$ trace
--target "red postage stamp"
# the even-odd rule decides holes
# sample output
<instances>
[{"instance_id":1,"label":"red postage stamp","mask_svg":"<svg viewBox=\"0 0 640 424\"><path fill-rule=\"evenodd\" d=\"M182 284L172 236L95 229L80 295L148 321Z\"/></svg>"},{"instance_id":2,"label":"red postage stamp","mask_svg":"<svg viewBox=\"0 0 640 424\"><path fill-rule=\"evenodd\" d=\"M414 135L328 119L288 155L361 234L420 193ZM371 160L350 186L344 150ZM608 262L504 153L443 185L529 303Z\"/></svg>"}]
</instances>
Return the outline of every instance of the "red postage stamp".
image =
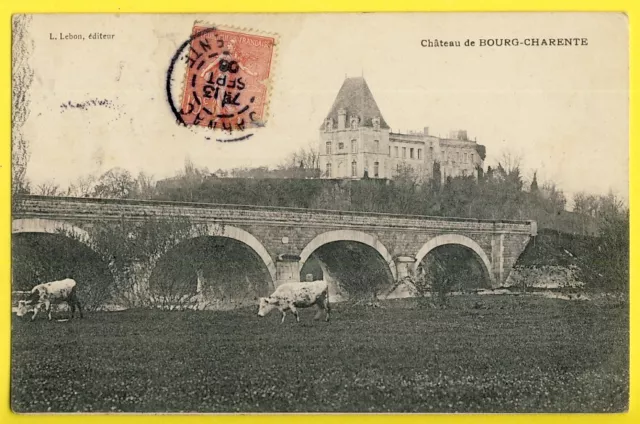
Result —
<instances>
[{"instance_id":1,"label":"red postage stamp","mask_svg":"<svg viewBox=\"0 0 640 424\"><path fill-rule=\"evenodd\" d=\"M191 39L186 55L187 67L180 113L184 124L224 130L229 132L264 126L266 121L269 98L270 79L276 41L275 36L266 36L210 27L196 23L193 28Z\"/></svg>"}]
</instances>

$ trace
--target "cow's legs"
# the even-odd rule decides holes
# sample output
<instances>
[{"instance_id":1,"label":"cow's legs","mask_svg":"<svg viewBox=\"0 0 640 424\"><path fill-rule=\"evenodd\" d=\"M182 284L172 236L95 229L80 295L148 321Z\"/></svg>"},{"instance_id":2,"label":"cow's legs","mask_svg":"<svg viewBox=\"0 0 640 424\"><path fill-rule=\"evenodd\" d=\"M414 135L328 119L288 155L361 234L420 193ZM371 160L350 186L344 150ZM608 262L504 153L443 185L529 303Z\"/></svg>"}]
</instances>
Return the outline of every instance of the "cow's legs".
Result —
<instances>
[{"instance_id":1,"label":"cow's legs","mask_svg":"<svg viewBox=\"0 0 640 424\"><path fill-rule=\"evenodd\" d=\"M75 314L75 304L71 299L68 303L70 311L70 319L73 319Z\"/></svg>"},{"instance_id":2,"label":"cow's legs","mask_svg":"<svg viewBox=\"0 0 640 424\"><path fill-rule=\"evenodd\" d=\"M329 301L328 296L324 298L323 305L323 309L325 309L326 313L326 317L325 321L328 322L330 319L330 305Z\"/></svg>"},{"instance_id":3,"label":"cow's legs","mask_svg":"<svg viewBox=\"0 0 640 424\"><path fill-rule=\"evenodd\" d=\"M301 322L300 321L299 317L298 312L294 305L291 305L290 308L291 312L295 315L296 319L297 322Z\"/></svg>"},{"instance_id":4,"label":"cow's legs","mask_svg":"<svg viewBox=\"0 0 640 424\"><path fill-rule=\"evenodd\" d=\"M322 302L318 302L315 306L316 306L317 310L316 314L314 316L314 320L318 320L320 317L324 309Z\"/></svg>"},{"instance_id":5,"label":"cow's legs","mask_svg":"<svg viewBox=\"0 0 640 424\"><path fill-rule=\"evenodd\" d=\"M280 310L282 314L281 324L284 323L285 318L286 316L286 312L282 309Z\"/></svg>"},{"instance_id":6,"label":"cow's legs","mask_svg":"<svg viewBox=\"0 0 640 424\"><path fill-rule=\"evenodd\" d=\"M52 316L51 305L50 301L45 301L45 311L49 312L48 313L48 320L50 321L52 320Z\"/></svg>"},{"instance_id":7,"label":"cow's legs","mask_svg":"<svg viewBox=\"0 0 640 424\"><path fill-rule=\"evenodd\" d=\"M31 320L32 321L34 321L38 312L42 305L40 304L36 304L36 308L35 306Z\"/></svg>"},{"instance_id":8,"label":"cow's legs","mask_svg":"<svg viewBox=\"0 0 640 424\"><path fill-rule=\"evenodd\" d=\"M75 308L76 306L80 315L80 318L83 318L83 315L81 305L77 297L78 296L74 293L69 300L68 304L69 303L71 311L71 318L74 318L75 314Z\"/></svg>"},{"instance_id":9,"label":"cow's legs","mask_svg":"<svg viewBox=\"0 0 640 424\"><path fill-rule=\"evenodd\" d=\"M76 305L80 315L80 318L83 318L83 314L81 305L79 301L76 296L75 301Z\"/></svg>"}]
</instances>

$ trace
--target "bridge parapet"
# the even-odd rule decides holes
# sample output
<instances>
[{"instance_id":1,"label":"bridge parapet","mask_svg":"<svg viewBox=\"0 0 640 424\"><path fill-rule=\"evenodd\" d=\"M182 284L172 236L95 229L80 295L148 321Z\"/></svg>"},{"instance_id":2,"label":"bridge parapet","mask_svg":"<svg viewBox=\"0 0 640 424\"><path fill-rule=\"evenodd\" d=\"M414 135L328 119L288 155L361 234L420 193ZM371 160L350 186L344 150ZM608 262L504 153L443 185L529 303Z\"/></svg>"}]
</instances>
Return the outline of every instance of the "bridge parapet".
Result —
<instances>
[{"instance_id":1,"label":"bridge parapet","mask_svg":"<svg viewBox=\"0 0 640 424\"><path fill-rule=\"evenodd\" d=\"M300 226L327 225L331 226L433 230L442 231L508 233L536 235L535 221L487 220L461 218L340 211L218 204L109 199L33 196L20 196L13 218L35 218L40 217L70 219L81 221L103 221L118 220L124 217L131 220L142 219L153 216L160 217L186 216L196 222L206 222L219 221L231 223L236 222L254 222L264 224L284 224Z\"/></svg>"}]
</instances>

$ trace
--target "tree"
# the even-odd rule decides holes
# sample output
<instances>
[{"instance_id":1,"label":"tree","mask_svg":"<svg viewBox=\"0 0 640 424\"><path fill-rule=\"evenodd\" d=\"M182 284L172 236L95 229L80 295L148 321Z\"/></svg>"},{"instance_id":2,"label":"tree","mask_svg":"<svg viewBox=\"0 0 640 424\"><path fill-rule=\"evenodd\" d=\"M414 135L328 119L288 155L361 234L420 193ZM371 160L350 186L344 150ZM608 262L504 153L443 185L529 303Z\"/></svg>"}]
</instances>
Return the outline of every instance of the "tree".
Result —
<instances>
[{"instance_id":1,"label":"tree","mask_svg":"<svg viewBox=\"0 0 640 424\"><path fill-rule=\"evenodd\" d=\"M78 197L89 197L92 195L96 181L96 177L90 174L78 177L75 181L70 184L67 190L67 196Z\"/></svg>"},{"instance_id":2,"label":"tree","mask_svg":"<svg viewBox=\"0 0 640 424\"><path fill-rule=\"evenodd\" d=\"M95 186L92 194L96 197L124 199L128 198L135 193L136 183L129 171L117 167L109 170L102 175Z\"/></svg>"},{"instance_id":3,"label":"tree","mask_svg":"<svg viewBox=\"0 0 640 424\"><path fill-rule=\"evenodd\" d=\"M220 168L216 171L215 171L214 175L219 178L224 178L229 176L229 172L228 170L224 170Z\"/></svg>"},{"instance_id":4,"label":"tree","mask_svg":"<svg viewBox=\"0 0 640 424\"><path fill-rule=\"evenodd\" d=\"M455 290L465 290L470 280L474 280L484 277L481 270L477 271L478 265L470 251L456 246L442 246L429 253L418 267L418 272L410 275L410 279L417 292L419 306L433 306L446 307L448 303L448 295ZM486 284L486 280L482 283Z\"/></svg>"},{"instance_id":5,"label":"tree","mask_svg":"<svg viewBox=\"0 0 640 424\"><path fill-rule=\"evenodd\" d=\"M309 145L291 153L278 165L276 170L270 171L267 170L265 177L286 178L318 178L321 174L319 167L319 152L313 144Z\"/></svg>"},{"instance_id":6,"label":"tree","mask_svg":"<svg viewBox=\"0 0 640 424\"><path fill-rule=\"evenodd\" d=\"M416 213L416 209L419 207L417 197L418 188L420 183L420 178L415 168L405 162L401 162L397 166L392 186L393 186L394 194L391 205L395 209L390 212L409 214Z\"/></svg>"},{"instance_id":7,"label":"tree","mask_svg":"<svg viewBox=\"0 0 640 424\"><path fill-rule=\"evenodd\" d=\"M207 177L211 174L210 173L207 168L197 168L188 155L185 159L184 167L182 171L177 176L182 177L192 183L199 183L203 181Z\"/></svg>"},{"instance_id":8,"label":"tree","mask_svg":"<svg viewBox=\"0 0 640 424\"><path fill-rule=\"evenodd\" d=\"M54 196L62 194L60 188L58 184L52 181L47 181L38 185L35 189L34 194L38 195L47 196Z\"/></svg>"},{"instance_id":9,"label":"tree","mask_svg":"<svg viewBox=\"0 0 640 424\"><path fill-rule=\"evenodd\" d=\"M433 166L433 173L431 182L432 186L432 190L438 192L441 190L442 182L442 175L441 166L440 162L436 161L434 161Z\"/></svg>"},{"instance_id":10,"label":"tree","mask_svg":"<svg viewBox=\"0 0 640 424\"><path fill-rule=\"evenodd\" d=\"M87 236L70 232L62 232L68 237L88 245L106 263L113 277L113 284L109 292L109 300L126 307L157 307L172 301L177 302L184 302L184 293L175 291L174 285L159 293L151 293L148 286L150 277L160 258L180 243L191 238L208 234L208 227L203 224L195 224L185 217L161 217L149 216L140 221L131 221L123 219L117 222L99 222L90 228Z\"/></svg>"},{"instance_id":11,"label":"tree","mask_svg":"<svg viewBox=\"0 0 640 424\"><path fill-rule=\"evenodd\" d=\"M533 179L530 186L530 192L533 193L537 193L539 189L538 187L537 176L537 172L534 171L533 178Z\"/></svg>"},{"instance_id":12,"label":"tree","mask_svg":"<svg viewBox=\"0 0 640 424\"><path fill-rule=\"evenodd\" d=\"M438 307L446 307L448 304L448 295L451 291L453 280L447 271L446 261L433 253L425 258L421 273L414 277L413 284L416 289L418 296L418 304L423 307L429 305ZM430 302L426 301L429 297Z\"/></svg>"},{"instance_id":13,"label":"tree","mask_svg":"<svg viewBox=\"0 0 640 424\"><path fill-rule=\"evenodd\" d=\"M503 169L504 173L507 175L513 174L515 171L519 174L521 167L522 157L509 150L506 150L501 153L500 158L498 162L498 167Z\"/></svg>"},{"instance_id":14,"label":"tree","mask_svg":"<svg viewBox=\"0 0 640 424\"><path fill-rule=\"evenodd\" d=\"M599 197L599 203L598 219L600 234L596 264L603 272L608 288L618 290L628 291L629 277L629 210L626 204L611 191L607 195Z\"/></svg>"},{"instance_id":15,"label":"tree","mask_svg":"<svg viewBox=\"0 0 640 424\"><path fill-rule=\"evenodd\" d=\"M556 214L560 212L565 210L566 202L566 198L562 190L557 188L556 184L550 181L548 181L543 184L542 188L539 193L540 195L539 197L542 201L542 205L545 210L549 213Z\"/></svg>"},{"instance_id":16,"label":"tree","mask_svg":"<svg viewBox=\"0 0 640 424\"><path fill-rule=\"evenodd\" d=\"M29 193L30 185L26 175L30 154L28 141L24 136L22 127L28 118L30 113L29 100L29 90L33 80L34 74L29 64L29 59L34 46L27 34L27 30L31 17L27 15L17 15L13 17L12 28L12 158L11 170L12 174L11 186L12 190L12 203L17 200L15 195Z\"/></svg>"},{"instance_id":17,"label":"tree","mask_svg":"<svg viewBox=\"0 0 640 424\"><path fill-rule=\"evenodd\" d=\"M153 176L141 171L135 180L135 198L140 199L153 199L156 194L156 184Z\"/></svg>"},{"instance_id":18,"label":"tree","mask_svg":"<svg viewBox=\"0 0 640 424\"><path fill-rule=\"evenodd\" d=\"M278 168L282 169L301 168L307 170L315 170L319 169L319 152L315 144L311 143L307 146L301 148L289 154L279 166Z\"/></svg>"}]
</instances>

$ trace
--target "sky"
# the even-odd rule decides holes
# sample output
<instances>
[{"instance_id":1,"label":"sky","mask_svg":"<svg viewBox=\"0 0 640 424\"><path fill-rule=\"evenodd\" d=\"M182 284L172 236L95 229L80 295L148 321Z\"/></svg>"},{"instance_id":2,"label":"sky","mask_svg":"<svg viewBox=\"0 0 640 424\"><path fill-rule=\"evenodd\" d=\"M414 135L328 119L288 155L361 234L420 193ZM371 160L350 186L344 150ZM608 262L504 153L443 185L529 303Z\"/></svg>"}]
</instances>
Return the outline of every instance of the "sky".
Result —
<instances>
[{"instance_id":1,"label":"sky","mask_svg":"<svg viewBox=\"0 0 640 424\"><path fill-rule=\"evenodd\" d=\"M175 175L188 156L197 166L212 170L240 166L275 166L294 150L319 142L318 130L346 76L364 76L387 123L396 131L421 130L428 125L431 133L444 136L454 129L466 129L470 138L488 147L485 166L494 164L506 152L519 157L527 179L537 170L539 183L552 180L569 195L581 191L605 195L610 189L628 199L628 21L622 13L489 13L369 14L245 15L34 15L28 30L34 47L28 62L35 74L29 92L30 114L22 129L32 151L27 174L35 185L50 180L64 187L83 174L100 174L113 167L150 173L158 180ZM222 27L278 34L278 45L273 67L268 121L249 141L219 144L210 130L201 131L177 125L166 100L165 83L170 60L180 44L187 39L196 19ZM587 37L588 46L538 47L421 47L421 40L477 41L481 38L543 38L548 37ZM62 33L96 33L116 34L112 40L50 40ZM81 103L93 100L106 100L105 104L82 109L61 107L65 102Z\"/></svg>"}]
</instances>

